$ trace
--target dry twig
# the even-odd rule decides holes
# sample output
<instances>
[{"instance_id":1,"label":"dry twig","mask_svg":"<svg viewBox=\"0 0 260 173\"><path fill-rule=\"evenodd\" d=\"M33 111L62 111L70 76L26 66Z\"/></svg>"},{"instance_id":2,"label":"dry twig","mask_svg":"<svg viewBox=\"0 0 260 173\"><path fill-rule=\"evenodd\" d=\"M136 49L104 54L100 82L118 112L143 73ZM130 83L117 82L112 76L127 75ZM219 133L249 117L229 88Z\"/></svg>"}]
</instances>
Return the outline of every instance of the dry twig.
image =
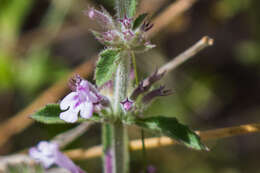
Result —
<instances>
[{"instance_id":1,"label":"dry twig","mask_svg":"<svg viewBox=\"0 0 260 173\"><path fill-rule=\"evenodd\" d=\"M175 69L175 68L183 63L205 48L209 46L212 46L214 41L210 38L208 36L204 36L203 38L198 41L198 42L188 49L173 59L169 62L162 66L158 71L160 73L168 72Z\"/></svg>"},{"instance_id":2,"label":"dry twig","mask_svg":"<svg viewBox=\"0 0 260 173\"><path fill-rule=\"evenodd\" d=\"M200 135L201 139L204 141L220 139L245 134L260 132L260 123L256 124L249 124L231 127L217 129L204 131L196 131L196 133ZM76 149L65 152L71 159L78 160L88 159L97 157L101 156L102 152L102 147L100 146L95 146L91 148L86 150L82 149ZM172 145L177 144L177 142L167 137L156 137L154 138L149 138L145 139L146 149L150 149ZM130 146L129 146L131 151L140 150L142 149L142 141L140 140L134 140L130 142Z\"/></svg>"},{"instance_id":3,"label":"dry twig","mask_svg":"<svg viewBox=\"0 0 260 173\"><path fill-rule=\"evenodd\" d=\"M81 136L84 132L88 130L92 124L95 124L92 122L86 122L82 123L76 127L70 130L66 131L65 132L58 135L51 140L51 142L54 142L58 144L60 148L63 148L71 142L75 140L77 137Z\"/></svg>"},{"instance_id":4,"label":"dry twig","mask_svg":"<svg viewBox=\"0 0 260 173\"><path fill-rule=\"evenodd\" d=\"M178 0L177 2L173 3L164 11L157 17L153 20L154 26L157 26L151 30L150 31L148 34L148 37L152 37L164 28L165 28L175 19L186 11L192 7L192 5L198 0Z\"/></svg>"},{"instance_id":5,"label":"dry twig","mask_svg":"<svg viewBox=\"0 0 260 173\"><path fill-rule=\"evenodd\" d=\"M200 136L203 141L206 141L226 138L240 135L260 132L260 123L255 123L257 124L249 124L243 125L224 128L221 128L212 130L200 131L196 131L196 133ZM102 147L100 146L95 146L88 149L75 149L67 151L64 153L67 155L72 159L75 160L81 160L95 158L101 156L102 152ZM149 138L145 139L146 149L151 149L155 148L168 146L172 145L177 144L177 142L167 137L155 137L153 138ZM21 154L17 154L15 155L8 156L2 157L0 157L0 172L5 167L7 163L15 163L13 164L24 162L28 163L32 163L34 161L27 156L28 155ZM131 151L141 150L142 148L142 142L139 138L139 140L135 140L131 141L129 147Z\"/></svg>"}]
</instances>

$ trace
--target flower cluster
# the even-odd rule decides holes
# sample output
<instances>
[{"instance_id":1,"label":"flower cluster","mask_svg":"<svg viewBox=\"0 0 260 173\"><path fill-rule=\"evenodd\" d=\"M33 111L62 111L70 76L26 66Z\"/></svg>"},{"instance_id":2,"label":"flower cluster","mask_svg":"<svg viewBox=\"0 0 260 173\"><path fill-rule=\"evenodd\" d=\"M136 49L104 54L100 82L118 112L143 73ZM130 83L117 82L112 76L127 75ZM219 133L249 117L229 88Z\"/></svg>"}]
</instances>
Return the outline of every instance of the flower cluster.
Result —
<instances>
[{"instance_id":1,"label":"flower cluster","mask_svg":"<svg viewBox=\"0 0 260 173\"><path fill-rule=\"evenodd\" d=\"M61 152L59 150L58 144L45 141L42 141L35 147L30 148L29 153L30 157L31 157L41 164L46 168L48 168L54 164L58 165L60 167L64 168L68 170L72 173L85 173L85 171L84 171L76 165L66 156Z\"/></svg>"},{"instance_id":2,"label":"flower cluster","mask_svg":"<svg viewBox=\"0 0 260 173\"><path fill-rule=\"evenodd\" d=\"M130 50L133 50L137 52L140 51L146 51L154 47L156 46L154 45L153 45L148 41L145 39L144 33L150 30L153 26L153 25L146 21L142 24L139 26L134 26L135 21L131 18L125 17L121 19L114 20L107 11L103 8L102 7L102 11L99 11L93 8L91 8L84 13L89 16L89 18L96 21L102 26L105 31L101 32L93 31L93 33L98 40L99 41L103 44L107 46L111 46Z\"/></svg>"},{"instance_id":3,"label":"flower cluster","mask_svg":"<svg viewBox=\"0 0 260 173\"><path fill-rule=\"evenodd\" d=\"M66 110L60 114L60 118L65 121L71 123L75 123L78 119L78 115L79 113L82 118L89 119L93 114L93 112L95 112L99 111L104 107L108 106L109 103L107 98L99 93L95 86L91 84L91 83L87 81L82 79L79 75L76 75L75 77L70 80L69 85L72 91L73 92L69 93L60 103L60 106L61 110Z\"/></svg>"}]
</instances>

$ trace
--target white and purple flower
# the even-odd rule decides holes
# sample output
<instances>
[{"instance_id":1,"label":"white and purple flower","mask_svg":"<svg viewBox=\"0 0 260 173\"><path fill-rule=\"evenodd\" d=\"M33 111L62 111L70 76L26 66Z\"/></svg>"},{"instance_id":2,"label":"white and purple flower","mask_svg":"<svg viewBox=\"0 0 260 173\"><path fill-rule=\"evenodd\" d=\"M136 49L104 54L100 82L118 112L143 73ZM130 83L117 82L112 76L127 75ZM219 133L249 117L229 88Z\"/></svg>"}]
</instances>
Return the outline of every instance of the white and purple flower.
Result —
<instances>
[{"instance_id":1,"label":"white and purple flower","mask_svg":"<svg viewBox=\"0 0 260 173\"><path fill-rule=\"evenodd\" d=\"M54 164L58 165L60 167L64 168L68 170L72 173L85 173L85 171L84 171L76 165L65 155L61 152L59 150L58 144L45 141L40 141L37 146L29 149L29 156L36 160L35 161L40 163L41 164L46 168L48 168Z\"/></svg>"},{"instance_id":2,"label":"white and purple flower","mask_svg":"<svg viewBox=\"0 0 260 173\"><path fill-rule=\"evenodd\" d=\"M73 92L70 93L65 97L63 99L60 103L60 106L61 110L66 110L60 114L60 118L65 121L71 123L75 123L78 119L78 115L79 113L82 118L88 119L92 116L94 111L96 111L101 108L102 108L103 103L107 102L108 101L105 96L102 96L95 87L95 86L90 83L86 80L84 80L78 75L75 76L75 77L70 80L70 86Z\"/></svg>"}]
</instances>

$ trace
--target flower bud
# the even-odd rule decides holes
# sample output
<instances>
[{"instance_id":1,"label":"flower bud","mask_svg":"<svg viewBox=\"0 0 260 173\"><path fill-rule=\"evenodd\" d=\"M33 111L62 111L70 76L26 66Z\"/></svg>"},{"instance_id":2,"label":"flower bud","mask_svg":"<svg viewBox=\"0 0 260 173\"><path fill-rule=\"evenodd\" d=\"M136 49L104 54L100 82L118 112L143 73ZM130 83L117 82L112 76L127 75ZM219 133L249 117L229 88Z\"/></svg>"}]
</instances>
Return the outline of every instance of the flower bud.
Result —
<instances>
[{"instance_id":1,"label":"flower bud","mask_svg":"<svg viewBox=\"0 0 260 173\"><path fill-rule=\"evenodd\" d=\"M147 104L149 103L155 98L159 96L167 96L172 94L172 91L170 90L164 90L165 86L162 86L158 88L153 90L145 95L142 100L143 102L143 103Z\"/></svg>"},{"instance_id":2,"label":"flower bud","mask_svg":"<svg viewBox=\"0 0 260 173\"><path fill-rule=\"evenodd\" d=\"M129 100L127 97L124 101L120 102L122 107L126 112L130 111L133 107L134 102L130 100Z\"/></svg>"},{"instance_id":3,"label":"flower bud","mask_svg":"<svg viewBox=\"0 0 260 173\"><path fill-rule=\"evenodd\" d=\"M112 18L108 12L103 8L102 7L102 11L99 11L93 8L89 8L88 10L84 11L84 14L88 16L89 18L98 22L103 28L108 29L113 29L114 27L114 23Z\"/></svg>"},{"instance_id":4,"label":"flower bud","mask_svg":"<svg viewBox=\"0 0 260 173\"><path fill-rule=\"evenodd\" d=\"M134 89L133 93L132 93L130 98L133 100L136 100L139 95L144 93L148 91L154 83L161 79L164 76L165 72L163 73L158 73L158 71L157 69L154 73L144 80L140 82L137 88L135 89Z\"/></svg>"},{"instance_id":5,"label":"flower bud","mask_svg":"<svg viewBox=\"0 0 260 173\"><path fill-rule=\"evenodd\" d=\"M155 24L151 24L149 21L145 21L141 27L141 30L144 32L146 32L150 30L154 25Z\"/></svg>"}]
</instances>

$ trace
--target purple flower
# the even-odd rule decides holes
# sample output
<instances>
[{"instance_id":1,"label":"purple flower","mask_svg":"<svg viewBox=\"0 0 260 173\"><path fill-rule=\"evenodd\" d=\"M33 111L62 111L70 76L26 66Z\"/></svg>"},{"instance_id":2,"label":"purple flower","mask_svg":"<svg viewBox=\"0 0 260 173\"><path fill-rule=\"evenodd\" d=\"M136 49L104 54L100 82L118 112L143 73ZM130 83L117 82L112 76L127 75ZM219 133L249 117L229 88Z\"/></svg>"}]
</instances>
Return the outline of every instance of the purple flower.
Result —
<instances>
[{"instance_id":1,"label":"purple flower","mask_svg":"<svg viewBox=\"0 0 260 173\"><path fill-rule=\"evenodd\" d=\"M100 108L101 104L103 104L106 100L106 98L100 94L99 94L97 89L92 84L87 81L82 79L79 75L77 75L72 79L71 79L69 84L73 92L69 93L60 103L60 106L61 110L67 110L60 114L60 118L65 121L71 123L75 123L78 119L79 112L81 117L86 119L90 118L95 110L95 108Z\"/></svg>"},{"instance_id":2,"label":"purple flower","mask_svg":"<svg viewBox=\"0 0 260 173\"><path fill-rule=\"evenodd\" d=\"M57 144L45 141L41 141L36 147L33 147L29 149L29 155L38 162L42 164L45 168L48 168L54 164L58 165L60 167L64 168L68 170L72 173L86 173L76 165L66 156L61 152L60 152Z\"/></svg>"},{"instance_id":3,"label":"purple flower","mask_svg":"<svg viewBox=\"0 0 260 173\"><path fill-rule=\"evenodd\" d=\"M125 111L130 111L133 107L134 102L130 100L127 98L123 101L119 103L121 103L121 105Z\"/></svg>"}]
</instances>

